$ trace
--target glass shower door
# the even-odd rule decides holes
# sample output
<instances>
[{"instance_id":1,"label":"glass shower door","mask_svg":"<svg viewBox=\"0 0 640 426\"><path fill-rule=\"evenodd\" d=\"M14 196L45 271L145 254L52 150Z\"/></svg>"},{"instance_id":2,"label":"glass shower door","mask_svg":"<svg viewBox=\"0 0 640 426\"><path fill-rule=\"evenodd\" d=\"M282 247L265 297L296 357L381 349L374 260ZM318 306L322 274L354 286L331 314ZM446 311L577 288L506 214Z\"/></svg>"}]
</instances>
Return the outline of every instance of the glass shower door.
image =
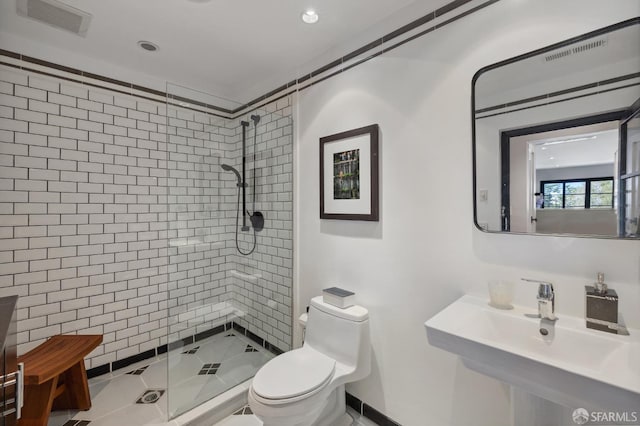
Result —
<instances>
[{"instance_id":1,"label":"glass shower door","mask_svg":"<svg viewBox=\"0 0 640 426\"><path fill-rule=\"evenodd\" d=\"M250 379L263 364L278 353L291 348L292 206L292 144L291 118L282 116L275 104L267 109L242 113L240 105L175 85L168 85L166 158L167 184L167 349L168 411L171 419ZM242 230L242 211L250 215L259 210L265 217L264 230ZM246 201L244 210L237 194L243 189ZM243 126L245 131L244 174L242 164ZM246 251L255 245L252 255L244 256L238 250ZM260 116L256 127L250 115ZM238 186L238 175L246 185ZM251 122L251 126L242 125L243 120Z\"/></svg>"}]
</instances>

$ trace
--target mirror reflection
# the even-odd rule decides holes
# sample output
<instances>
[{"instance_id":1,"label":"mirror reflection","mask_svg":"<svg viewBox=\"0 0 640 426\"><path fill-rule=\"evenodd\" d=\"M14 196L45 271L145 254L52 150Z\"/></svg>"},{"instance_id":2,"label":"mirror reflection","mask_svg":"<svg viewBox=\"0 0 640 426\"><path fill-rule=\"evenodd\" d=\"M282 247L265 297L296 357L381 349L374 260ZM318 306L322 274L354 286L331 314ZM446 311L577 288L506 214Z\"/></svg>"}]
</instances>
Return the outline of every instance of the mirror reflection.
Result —
<instances>
[{"instance_id":1,"label":"mirror reflection","mask_svg":"<svg viewBox=\"0 0 640 426\"><path fill-rule=\"evenodd\" d=\"M474 78L474 201L476 226L487 231L502 232L575 235L614 238L638 238L640 215L640 19L634 19L481 69Z\"/></svg>"}]
</instances>

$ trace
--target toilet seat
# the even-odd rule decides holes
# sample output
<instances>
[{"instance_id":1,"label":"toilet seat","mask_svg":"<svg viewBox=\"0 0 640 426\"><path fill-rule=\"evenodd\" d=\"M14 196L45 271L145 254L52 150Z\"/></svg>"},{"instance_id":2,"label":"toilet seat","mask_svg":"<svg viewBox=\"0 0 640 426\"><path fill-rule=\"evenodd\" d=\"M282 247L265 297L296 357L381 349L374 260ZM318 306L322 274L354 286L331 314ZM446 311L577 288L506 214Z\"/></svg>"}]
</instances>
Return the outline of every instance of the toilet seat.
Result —
<instances>
[{"instance_id":1,"label":"toilet seat","mask_svg":"<svg viewBox=\"0 0 640 426\"><path fill-rule=\"evenodd\" d=\"M336 361L309 347L304 347L293 351L285 353L273 359L263 366L254 377L251 387L255 395L265 402L272 404L287 403L306 398L322 390L333 377Z\"/></svg>"}]
</instances>

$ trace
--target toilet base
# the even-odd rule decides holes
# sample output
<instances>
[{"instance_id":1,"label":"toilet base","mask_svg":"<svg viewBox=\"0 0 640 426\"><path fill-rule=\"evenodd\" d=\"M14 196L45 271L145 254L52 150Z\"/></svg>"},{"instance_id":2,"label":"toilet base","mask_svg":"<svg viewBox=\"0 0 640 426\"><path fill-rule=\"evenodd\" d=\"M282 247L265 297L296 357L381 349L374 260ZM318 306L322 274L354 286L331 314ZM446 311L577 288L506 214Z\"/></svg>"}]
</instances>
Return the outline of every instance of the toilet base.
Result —
<instances>
[{"instance_id":1,"label":"toilet base","mask_svg":"<svg viewBox=\"0 0 640 426\"><path fill-rule=\"evenodd\" d=\"M345 392L345 386L341 385L328 394L322 408L318 407L320 414L312 417L306 416L294 418L286 416L276 415L272 418L261 415L259 407L252 405L250 397L249 400L255 415L262 421L264 426L351 426L353 419L346 413ZM311 408L308 412L318 412Z\"/></svg>"},{"instance_id":2,"label":"toilet base","mask_svg":"<svg viewBox=\"0 0 640 426\"><path fill-rule=\"evenodd\" d=\"M342 426L344 419L343 419L345 415L351 417L346 413L345 390L345 386L343 385L335 389L329 396L329 400L318 419L312 426ZM346 423L346 425L350 426L352 423Z\"/></svg>"}]
</instances>

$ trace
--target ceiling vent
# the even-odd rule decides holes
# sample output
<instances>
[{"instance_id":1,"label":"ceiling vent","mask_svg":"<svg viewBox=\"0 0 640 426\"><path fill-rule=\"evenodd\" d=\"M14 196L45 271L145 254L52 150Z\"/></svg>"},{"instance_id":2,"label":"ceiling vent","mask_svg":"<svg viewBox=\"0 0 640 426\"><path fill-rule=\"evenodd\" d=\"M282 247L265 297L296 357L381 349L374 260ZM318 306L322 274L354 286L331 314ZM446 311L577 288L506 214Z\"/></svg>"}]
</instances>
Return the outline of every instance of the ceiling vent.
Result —
<instances>
[{"instance_id":1,"label":"ceiling vent","mask_svg":"<svg viewBox=\"0 0 640 426\"><path fill-rule=\"evenodd\" d=\"M56 0L17 0L17 11L20 16L24 16L57 28L65 30L84 37L86 35L92 16L92 15Z\"/></svg>"},{"instance_id":2,"label":"ceiling vent","mask_svg":"<svg viewBox=\"0 0 640 426\"><path fill-rule=\"evenodd\" d=\"M567 48L563 50L544 56L546 62L554 61L562 58L576 54L583 53L599 47L603 47L607 45L607 39L603 38L578 45L578 46Z\"/></svg>"}]
</instances>

